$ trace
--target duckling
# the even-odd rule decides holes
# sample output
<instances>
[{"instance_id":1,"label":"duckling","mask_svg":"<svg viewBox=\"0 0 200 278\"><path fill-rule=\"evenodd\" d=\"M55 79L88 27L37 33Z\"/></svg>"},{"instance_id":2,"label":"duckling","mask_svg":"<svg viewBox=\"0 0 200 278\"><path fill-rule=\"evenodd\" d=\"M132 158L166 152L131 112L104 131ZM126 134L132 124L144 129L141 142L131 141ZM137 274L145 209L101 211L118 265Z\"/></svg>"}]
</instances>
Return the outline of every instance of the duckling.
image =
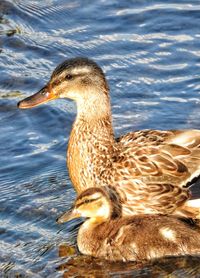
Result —
<instances>
[{"instance_id":1,"label":"duckling","mask_svg":"<svg viewBox=\"0 0 200 278\"><path fill-rule=\"evenodd\" d=\"M191 255L200 254L200 228L196 225L171 216L161 215L153 215L143 214L125 217L121 218L121 205L117 200L113 199L113 191L108 187L92 187L82 192L77 198L71 210L63 214L56 222L63 223L72 219L82 217L89 217L81 226L78 232L77 242L79 251L83 254L101 258L112 261L136 261L153 259L168 256Z\"/></svg>"},{"instance_id":2,"label":"duckling","mask_svg":"<svg viewBox=\"0 0 200 278\"><path fill-rule=\"evenodd\" d=\"M56 67L52 74L49 82L37 93L19 102L18 106L23 109L30 108L57 98L65 98L74 100L77 105L77 116L71 131L67 153L67 163L71 180L76 191L80 193L86 189L94 186L98 187L111 185L116 195L120 197L123 215L148 214L173 214L196 218L200 217L200 202L198 198L198 206L194 207L190 201L191 195L189 187L200 174L200 130L170 130L166 131L156 130L142 130L128 133L116 139L114 133L112 122L109 87L102 69L93 61L86 58L73 58L65 61Z\"/></svg>"}]
</instances>

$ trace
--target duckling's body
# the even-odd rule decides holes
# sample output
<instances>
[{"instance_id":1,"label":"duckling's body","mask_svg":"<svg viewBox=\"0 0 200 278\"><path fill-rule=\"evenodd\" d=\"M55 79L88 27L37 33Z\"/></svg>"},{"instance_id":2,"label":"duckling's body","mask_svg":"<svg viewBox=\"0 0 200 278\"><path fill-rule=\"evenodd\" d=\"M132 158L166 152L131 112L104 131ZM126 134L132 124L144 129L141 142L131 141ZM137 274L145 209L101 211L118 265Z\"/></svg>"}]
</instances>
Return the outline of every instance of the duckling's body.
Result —
<instances>
[{"instance_id":1,"label":"duckling's body","mask_svg":"<svg viewBox=\"0 0 200 278\"><path fill-rule=\"evenodd\" d=\"M198 208L193 209L188 201L190 197L190 191L188 187L200 173L200 130L194 130L168 131L150 130L146 130L129 133L117 139L115 138L113 129L108 85L103 72L94 62L85 58L76 58L67 60L56 68L52 74L50 82L39 92L33 96L21 101L19 105L22 109L32 107L55 98L68 98L76 101L77 107L77 116L70 136L67 154L67 163L71 180L77 192L80 193L86 189L94 186L98 187L110 185L120 199L122 206L122 215L147 214L178 214L198 218L200 214L200 203Z\"/></svg>"},{"instance_id":2,"label":"duckling's body","mask_svg":"<svg viewBox=\"0 0 200 278\"><path fill-rule=\"evenodd\" d=\"M195 229L182 221L169 216L147 215L137 215L135 216L122 218L104 222L103 223L93 222L95 220L87 220L81 227L79 231L77 240L79 251L84 254L102 258L113 261L129 261L148 260L168 256L191 255L195 255L200 254L200 229Z\"/></svg>"},{"instance_id":3,"label":"duckling's body","mask_svg":"<svg viewBox=\"0 0 200 278\"><path fill-rule=\"evenodd\" d=\"M79 230L77 239L78 247L81 253L113 261L133 261L154 259L166 256L193 255L200 254L200 228L196 225L171 216L159 215L138 215L122 218L120 215L120 205L117 201L113 202L112 197L112 193L107 192L102 188L90 188L79 195L71 212L65 214L59 218L59 222L61 223L77 217L90 217L82 225Z\"/></svg>"}]
</instances>

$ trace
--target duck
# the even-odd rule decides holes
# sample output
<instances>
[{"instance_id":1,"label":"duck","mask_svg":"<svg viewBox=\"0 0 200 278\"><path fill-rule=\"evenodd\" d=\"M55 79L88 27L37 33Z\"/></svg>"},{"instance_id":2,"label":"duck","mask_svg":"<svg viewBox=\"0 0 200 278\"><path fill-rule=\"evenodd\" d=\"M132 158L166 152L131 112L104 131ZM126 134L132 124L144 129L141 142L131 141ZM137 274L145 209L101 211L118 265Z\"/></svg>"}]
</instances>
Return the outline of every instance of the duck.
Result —
<instances>
[{"instance_id":1,"label":"duck","mask_svg":"<svg viewBox=\"0 0 200 278\"><path fill-rule=\"evenodd\" d=\"M178 218L172 215L144 214L122 217L121 204L113 199L113 193L109 187L91 187L82 192L75 201L71 209L60 216L57 220L58 223L63 223L76 218L84 217L86 220L80 227L78 232L77 241L78 249L82 254L110 261L136 261L151 260L169 256L197 255L200 254L200 226L194 222L188 222L187 219Z\"/></svg>"},{"instance_id":2,"label":"duck","mask_svg":"<svg viewBox=\"0 0 200 278\"><path fill-rule=\"evenodd\" d=\"M64 98L75 101L77 108L77 114L70 134L67 151L67 163L70 179L78 195L89 187L98 187L109 186L121 203L123 216L143 214L164 214L180 215L193 218L199 218L200 212L200 199L192 200L190 189L200 174L200 130L137 130L115 138L112 120L109 86L103 71L94 61L83 57L78 57L65 60L55 68L47 84L38 92L20 101L17 106L22 109L31 108L55 99Z\"/></svg>"}]
</instances>

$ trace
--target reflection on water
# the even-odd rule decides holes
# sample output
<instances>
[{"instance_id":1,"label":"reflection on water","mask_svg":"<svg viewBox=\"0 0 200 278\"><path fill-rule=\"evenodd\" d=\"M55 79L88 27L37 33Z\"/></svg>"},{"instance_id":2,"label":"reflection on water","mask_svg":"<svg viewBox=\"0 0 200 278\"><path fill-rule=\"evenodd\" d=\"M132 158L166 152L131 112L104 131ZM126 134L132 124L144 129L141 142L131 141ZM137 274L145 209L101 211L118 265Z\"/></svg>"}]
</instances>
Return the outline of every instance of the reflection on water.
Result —
<instances>
[{"instance_id":1,"label":"reflection on water","mask_svg":"<svg viewBox=\"0 0 200 278\"><path fill-rule=\"evenodd\" d=\"M116 136L134 129L151 128L169 129L200 128L199 74L200 68L200 22L199 18L200 6L196 1L167 1L161 0L156 3L147 0L141 1L94 1L46 0L42 1L28 0L0 0L0 7L0 166L0 184L1 188L0 201L0 276L11 277L70 277L81 277L87 274L91 277L154 277L199 277L199 257L173 258L145 263L109 263L83 256L75 249L76 229L73 222L60 226L56 224L56 217L69 208L75 195L68 176L65 154L67 142L76 111L75 103L62 100L53 102L31 110L23 111L17 109L16 104L19 100L39 90L46 82L55 66L66 58L77 56L85 56L95 59L103 68L110 84L112 101L113 115ZM196 186L194 195L199 197L200 191Z\"/></svg>"},{"instance_id":2,"label":"reflection on water","mask_svg":"<svg viewBox=\"0 0 200 278\"><path fill-rule=\"evenodd\" d=\"M63 273L63 277L186 277L184 278L193 277L199 277L200 269L200 258L192 257L184 257L172 258L174 257L165 258L149 262L138 262L122 263L124 262L113 263L97 259L92 258L88 256L77 256L71 257L65 260L67 261L62 263L56 267L58 271Z\"/></svg>"}]
</instances>

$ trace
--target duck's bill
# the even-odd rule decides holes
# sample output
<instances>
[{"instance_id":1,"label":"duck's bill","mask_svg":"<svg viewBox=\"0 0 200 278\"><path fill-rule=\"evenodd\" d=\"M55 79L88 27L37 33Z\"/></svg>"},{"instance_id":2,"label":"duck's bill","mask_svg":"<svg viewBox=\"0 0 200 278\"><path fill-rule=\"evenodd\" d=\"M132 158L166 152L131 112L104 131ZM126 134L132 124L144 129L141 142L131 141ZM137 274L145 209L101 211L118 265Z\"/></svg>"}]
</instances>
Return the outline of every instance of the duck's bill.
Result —
<instances>
[{"instance_id":1,"label":"duck's bill","mask_svg":"<svg viewBox=\"0 0 200 278\"><path fill-rule=\"evenodd\" d=\"M72 210L66 212L59 217L58 218L56 222L60 224L63 223L64 223L76 218L80 218L81 217L80 213L79 213L75 210L72 209Z\"/></svg>"},{"instance_id":2,"label":"duck's bill","mask_svg":"<svg viewBox=\"0 0 200 278\"><path fill-rule=\"evenodd\" d=\"M58 96L54 94L54 93L49 90L47 86L46 86L40 90L40 91L33 95L26 98L18 103L18 107L22 109L26 109L34 107L47 102L54 99L58 98Z\"/></svg>"}]
</instances>

